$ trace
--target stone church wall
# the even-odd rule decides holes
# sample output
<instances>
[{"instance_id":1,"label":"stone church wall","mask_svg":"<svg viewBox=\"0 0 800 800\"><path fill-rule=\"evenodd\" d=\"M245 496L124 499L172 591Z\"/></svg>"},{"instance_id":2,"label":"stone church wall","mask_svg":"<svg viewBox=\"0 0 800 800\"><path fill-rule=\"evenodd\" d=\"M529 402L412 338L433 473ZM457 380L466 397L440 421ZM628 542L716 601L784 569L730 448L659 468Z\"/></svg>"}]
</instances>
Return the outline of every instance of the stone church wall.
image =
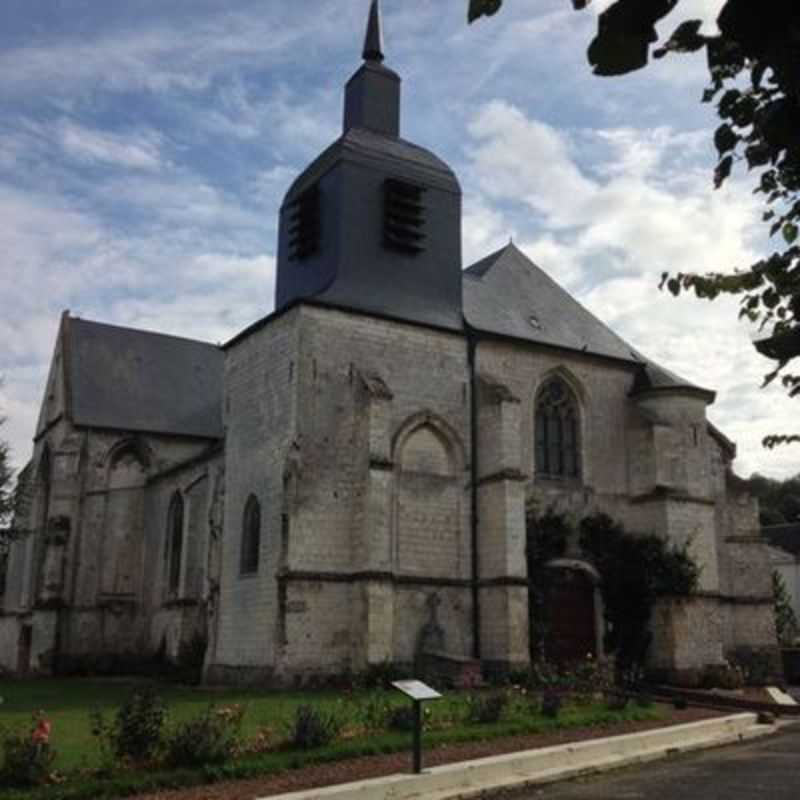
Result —
<instances>
[{"instance_id":1,"label":"stone church wall","mask_svg":"<svg viewBox=\"0 0 800 800\"><path fill-rule=\"evenodd\" d=\"M191 646L196 638L207 644L211 640L218 589L220 535L212 526L219 501L219 487L224 478L223 458L221 454L160 476L149 485L147 514L148 550L150 554L144 565L144 583L151 588L143 598L143 606L148 619L147 646L150 651L162 653L171 660L179 660L182 646ZM174 592L170 590L168 577L170 568L169 518L170 506L177 495L183 500L183 537L178 586Z\"/></svg>"},{"instance_id":2,"label":"stone church wall","mask_svg":"<svg viewBox=\"0 0 800 800\"><path fill-rule=\"evenodd\" d=\"M33 627L28 669L39 671L110 668L111 661L139 660L147 650L150 584L143 580L143 571L152 556L146 514L147 478L154 472L197 455L207 448L207 442L176 437L75 429L62 416L36 443L33 460L35 481L31 513L32 533L14 547L0 625L0 637L11 648L3 647L2 666L17 668L18 646L25 625ZM49 462L49 491L41 476L41 463Z\"/></svg>"},{"instance_id":3,"label":"stone church wall","mask_svg":"<svg viewBox=\"0 0 800 800\"><path fill-rule=\"evenodd\" d=\"M628 452L627 434L632 425L632 411L628 396L633 378L630 366L578 354L541 348L536 349L505 342L482 342L478 349L478 373L490 377L505 387L520 401L519 430L514 438L518 443L520 469L526 477L526 503L543 511L549 506L581 516L597 509L606 510L616 516L623 510L628 494ZM579 403L581 416L580 441L582 477L574 481L547 481L534 479L534 420L535 400L538 389L552 375L560 375L573 390ZM482 473L484 456L482 452L479 462Z\"/></svg>"},{"instance_id":4,"label":"stone church wall","mask_svg":"<svg viewBox=\"0 0 800 800\"><path fill-rule=\"evenodd\" d=\"M370 662L413 661L423 627L434 619L446 631L459 631L444 645L460 656L471 652L470 547L468 476L468 378L463 337L371 317L305 306L270 323L266 330L239 344L229 357L231 376L235 383L246 359L269 354L271 375L282 371L299 399L297 409L280 419L263 410L261 420L271 419L270 429L252 428L246 438L251 446L263 436L270 466L261 468L266 483L277 484L277 526L281 555L260 580L271 584L277 563L281 573L263 601L264 636L270 642L254 662L287 677L364 669ZM228 431L228 486L238 481L231 469L240 435L232 425ZM285 370L281 367L281 353L294 335L298 347ZM239 389L231 383L232 408ZM295 403L287 390L280 402ZM223 578L223 608L228 601ZM239 406L236 425L243 425ZM219 638L224 639L224 613Z\"/></svg>"},{"instance_id":5,"label":"stone church wall","mask_svg":"<svg viewBox=\"0 0 800 800\"><path fill-rule=\"evenodd\" d=\"M216 631L206 659L206 674L209 681L254 681L268 679L274 670L277 653L278 586L277 575L282 566L283 494L284 472L295 434L298 332L297 321L299 310L295 309L271 321L230 347L226 355L224 415L226 428L224 528ZM241 549L243 516L246 503L252 494L260 504L261 526L258 572L251 574L241 574Z\"/></svg>"}]
</instances>

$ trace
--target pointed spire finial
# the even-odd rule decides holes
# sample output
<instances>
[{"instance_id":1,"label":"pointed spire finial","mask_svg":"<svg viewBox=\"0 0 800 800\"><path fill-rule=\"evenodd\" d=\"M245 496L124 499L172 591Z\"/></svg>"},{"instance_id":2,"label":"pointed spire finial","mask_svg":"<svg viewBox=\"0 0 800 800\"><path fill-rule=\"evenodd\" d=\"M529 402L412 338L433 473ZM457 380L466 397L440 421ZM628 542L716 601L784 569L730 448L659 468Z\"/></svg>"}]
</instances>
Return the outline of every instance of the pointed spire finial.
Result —
<instances>
[{"instance_id":1,"label":"pointed spire finial","mask_svg":"<svg viewBox=\"0 0 800 800\"><path fill-rule=\"evenodd\" d=\"M374 61L379 63L384 60L381 18L379 0L372 0L370 10L362 56L365 61Z\"/></svg>"}]
</instances>

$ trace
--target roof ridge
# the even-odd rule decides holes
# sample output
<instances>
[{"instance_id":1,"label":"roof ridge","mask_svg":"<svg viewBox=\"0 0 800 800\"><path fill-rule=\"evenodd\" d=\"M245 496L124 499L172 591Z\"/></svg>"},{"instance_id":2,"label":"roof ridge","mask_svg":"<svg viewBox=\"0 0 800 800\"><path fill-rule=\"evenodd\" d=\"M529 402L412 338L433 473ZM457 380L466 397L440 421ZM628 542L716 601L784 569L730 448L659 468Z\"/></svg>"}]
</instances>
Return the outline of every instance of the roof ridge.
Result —
<instances>
[{"instance_id":1,"label":"roof ridge","mask_svg":"<svg viewBox=\"0 0 800 800\"><path fill-rule=\"evenodd\" d=\"M92 325L98 327L111 328L122 331L169 339L201 345L217 349L221 349L221 345L210 342L179 335L151 330L113 323L102 322L81 317L70 316L69 318L71 325L80 324Z\"/></svg>"}]
</instances>

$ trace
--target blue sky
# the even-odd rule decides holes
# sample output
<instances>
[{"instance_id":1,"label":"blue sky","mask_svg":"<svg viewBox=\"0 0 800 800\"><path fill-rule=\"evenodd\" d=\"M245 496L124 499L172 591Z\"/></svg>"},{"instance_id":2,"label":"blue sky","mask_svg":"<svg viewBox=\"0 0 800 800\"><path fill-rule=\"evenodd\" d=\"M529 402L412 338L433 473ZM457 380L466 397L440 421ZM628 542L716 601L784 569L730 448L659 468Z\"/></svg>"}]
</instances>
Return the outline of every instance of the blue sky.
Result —
<instances>
[{"instance_id":1,"label":"blue sky","mask_svg":"<svg viewBox=\"0 0 800 800\"><path fill-rule=\"evenodd\" d=\"M0 17L0 335L1 409L17 466L27 458L60 313L214 341L225 340L273 308L277 209L291 178L340 133L343 83L358 66L368 0L2 0ZM583 55L605 1L577 14L568 0L511 1L500 15L467 27L466 0L383 0L387 63L403 76L403 136L431 148L455 167L464 189L464 266L506 243L510 235L544 269L642 352L720 394L709 415L739 446L738 470L780 476L797 472L796 450L764 452L758 443L764 434L791 429L797 408L777 390L757 389L768 364L751 349L752 332L736 321L736 302L676 300L657 292L661 271L714 269L748 265L766 244L750 185L735 178L722 192L711 190L713 110L698 103L705 79L701 56L666 59L635 75L613 80L592 77ZM722 0L683 0L684 12L712 21Z\"/></svg>"}]
</instances>

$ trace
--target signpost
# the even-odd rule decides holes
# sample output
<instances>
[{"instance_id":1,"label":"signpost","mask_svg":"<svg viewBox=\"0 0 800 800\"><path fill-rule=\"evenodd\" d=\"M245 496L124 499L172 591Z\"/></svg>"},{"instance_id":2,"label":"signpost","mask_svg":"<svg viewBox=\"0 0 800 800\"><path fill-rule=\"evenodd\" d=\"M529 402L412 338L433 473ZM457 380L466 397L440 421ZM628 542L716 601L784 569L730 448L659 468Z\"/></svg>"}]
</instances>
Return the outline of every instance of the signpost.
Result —
<instances>
[{"instance_id":1,"label":"signpost","mask_svg":"<svg viewBox=\"0 0 800 800\"><path fill-rule=\"evenodd\" d=\"M404 694L412 700L413 708L413 772L418 775L422 770L422 701L438 699L443 696L431 687L418 680L402 680L393 682L392 686Z\"/></svg>"}]
</instances>

